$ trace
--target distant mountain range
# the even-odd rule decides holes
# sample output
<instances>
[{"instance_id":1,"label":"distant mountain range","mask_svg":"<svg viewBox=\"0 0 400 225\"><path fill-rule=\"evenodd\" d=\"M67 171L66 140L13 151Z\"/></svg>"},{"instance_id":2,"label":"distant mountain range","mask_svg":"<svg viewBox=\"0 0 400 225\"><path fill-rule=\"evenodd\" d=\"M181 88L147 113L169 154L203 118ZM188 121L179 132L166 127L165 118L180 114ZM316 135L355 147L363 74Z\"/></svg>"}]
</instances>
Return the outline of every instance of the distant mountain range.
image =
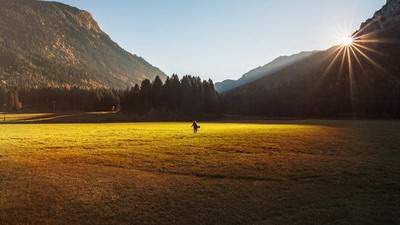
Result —
<instances>
[{"instance_id":1,"label":"distant mountain range","mask_svg":"<svg viewBox=\"0 0 400 225\"><path fill-rule=\"evenodd\" d=\"M400 117L400 0L388 0L385 6L374 14L372 18L363 23L354 35L355 42L349 46L335 46L325 51L317 52L296 62L279 69L279 70L231 90L223 93L224 107L228 113L235 114L261 115L274 117L299 116L331 116L392 117Z\"/></svg>"},{"instance_id":2,"label":"distant mountain range","mask_svg":"<svg viewBox=\"0 0 400 225\"><path fill-rule=\"evenodd\" d=\"M215 85L217 91L221 93L226 92L238 87L252 82L258 79L272 74L287 66L291 65L318 52L319 51L311 51L309 52L303 52L289 56L281 56L275 59L269 63L263 66L258 67L250 71L243 75L240 79L236 80L226 80L222 82L217 82Z\"/></svg>"},{"instance_id":3,"label":"distant mountain range","mask_svg":"<svg viewBox=\"0 0 400 225\"><path fill-rule=\"evenodd\" d=\"M131 54L123 49L110 39L108 35L101 30L97 23L88 12L61 3L31 0L0 0L0 85L5 85L23 87L74 87L92 88L99 87L126 88L147 78L152 79L159 75L164 80L167 76L159 69L153 66L140 57Z\"/></svg>"}]
</instances>

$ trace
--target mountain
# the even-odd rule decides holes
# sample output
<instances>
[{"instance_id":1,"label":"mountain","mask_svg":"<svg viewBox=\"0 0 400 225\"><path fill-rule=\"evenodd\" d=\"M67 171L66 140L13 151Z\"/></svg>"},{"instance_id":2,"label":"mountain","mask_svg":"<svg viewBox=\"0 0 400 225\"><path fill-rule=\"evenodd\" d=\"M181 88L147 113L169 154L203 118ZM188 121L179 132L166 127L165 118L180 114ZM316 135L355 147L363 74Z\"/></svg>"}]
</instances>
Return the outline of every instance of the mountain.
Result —
<instances>
[{"instance_id":1,"label":"mountain","mask_svg":"<svg viewBox=\"0 0 400 225\"><path fill-rule=\"evenodd\" d=\"M389 0L383 8L376 12L372 18L363 23L353 35L354 43L348 46L335 46L327 50L316 53L310 56L267 76L223 94L224 108L231 114L261 115L276 117L296 116L301 117L339 117L346 116L369 117L393 117L400 118L400 0Z\"/></svg>"},{"instance_id":2,"label":"mountain","mask_svg":"<svg viewBox=\"0 0 400 225\"><path fill-rule=\"evenodd\" d=\"M22 87L69 87L73 86L87 88L100 87L125 88L141 81L146 78L153 79L158 76L165 80L166 75L159 69L153 66L140 57L131 54L120 47L105 33L100 28L89 12L78 9L61 3L30 0L0 0L0 84L5 85Z\"/></svg>"},{"instance_id":3,"label":"mountain","mask_svg":"<svg viewBox=\"0 0 400 225\"><path fill-rule=\"evenodd\" d=\"M311 51L309 52L303 52L289 56L281 56L277 58L271 62L263 66L258 67L250 71L243 75L240 79L236 80L226 80L222 82L215 83L216 90L221 93L226 92L238 87L252 82L258 79L272 74L287 66L299 61L316 53L318 51Z\"/></svg>"}]
</instances>

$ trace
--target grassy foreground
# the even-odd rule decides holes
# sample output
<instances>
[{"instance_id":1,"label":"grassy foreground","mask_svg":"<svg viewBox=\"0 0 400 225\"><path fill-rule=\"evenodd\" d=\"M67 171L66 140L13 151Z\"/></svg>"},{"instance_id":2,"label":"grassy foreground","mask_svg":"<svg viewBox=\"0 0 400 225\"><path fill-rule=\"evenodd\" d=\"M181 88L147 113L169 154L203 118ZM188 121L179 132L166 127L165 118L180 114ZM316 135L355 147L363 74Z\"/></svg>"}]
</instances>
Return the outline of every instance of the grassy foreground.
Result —
<instances>
[{"instance_id":1,"label":"grassy foreground","mask_svg":"<svg viewBox=\"0 0 400 225\"><path fill-rule=\"evenodd\" d=\"M195 135L190 128L190 123L130 123L108 124L0 124L0 224L186 224L374 224L400 224L400 122L323 121L265 124L201 123L200 133Z\"/></svg>"}]
</instances>

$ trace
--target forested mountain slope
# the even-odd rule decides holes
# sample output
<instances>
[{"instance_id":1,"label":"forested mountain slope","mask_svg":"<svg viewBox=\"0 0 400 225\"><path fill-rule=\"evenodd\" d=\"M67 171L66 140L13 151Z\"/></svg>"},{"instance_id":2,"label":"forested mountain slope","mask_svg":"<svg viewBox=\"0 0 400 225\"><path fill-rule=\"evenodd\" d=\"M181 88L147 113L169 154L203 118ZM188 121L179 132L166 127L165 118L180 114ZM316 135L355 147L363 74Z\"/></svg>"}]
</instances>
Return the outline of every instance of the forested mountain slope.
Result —
<instances>
[{"instance_id":1,"label":"forested mountain slope","mask_svg":"<svg viewBox=\"0 0 400 225\"><path fill-rule=\"evenodd\" d=\"M165 80L165 74L157 68L151 65L142 58L131 54L120 47L105 33L101 30L97 23L88 12L61 3L32 0L0 0L0 84L12 87L66 87L71 86L87 88L109 87L114 88L124 88L140 82L146 78L153 80L157 75Z\"/></svg>"},{"instance_id":2,"label":"forested mountain slope","mask_svg":"<svg viewBox=\"0 0 400 225\"><path fill-rule=\"evenodd\" d=\"M225 107L229 113L275 116L333 116L400 117L400 0L390 0L381 10L377 11L373 17L361 25L360 29L354 33L354 43L349 46L336 46L308 57L273 74L224 94L224 101Z\"/></svg>"},{"instance_id":3,"label":"forested mountain slope","mask_svg":"<svg viewBox=\"0 0 400 225\"><path fill-rule=\"evenodd\" d=\"M245 85L261 78L272 74L287 66L291 65L318 52L319 51L312 51L308 52L303 52L289 56L281 56L275 59L269 63L263 66L258 67L250 71L243 75L240 79L236 80L227 80L220 82L216 83L216 90L220 92L226 92L238 87Z\"/></svg>"}]
</instances>

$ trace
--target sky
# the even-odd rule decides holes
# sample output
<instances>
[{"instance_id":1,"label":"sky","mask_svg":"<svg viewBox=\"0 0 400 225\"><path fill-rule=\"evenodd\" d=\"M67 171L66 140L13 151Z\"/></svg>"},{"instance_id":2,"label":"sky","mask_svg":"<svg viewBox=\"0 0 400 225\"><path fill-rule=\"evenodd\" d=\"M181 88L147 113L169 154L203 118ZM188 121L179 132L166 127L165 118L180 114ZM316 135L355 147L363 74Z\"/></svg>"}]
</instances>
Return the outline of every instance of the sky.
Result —
<instances>
[{"instance_id":1,"label":"sky","mask_svg":"<svg viewBox=\"0 0 400 225\"><path fill-rule=\"evenodd\" d=\"M326 49L336 44L341 37L350 34L358 28L360 23L371 17L373 13L384 5L386 0L209 0L60 0L58 1L89 11L105 32L122 47L132 53L142 57L169 75L176 73L180 75L192 74L200 76L205 79L211 78L215 81L221 81L225 79L236 79L248 71L256 67L261 66L282 55L291 55L302 51Z\"/></svg>"}]
</instances>

